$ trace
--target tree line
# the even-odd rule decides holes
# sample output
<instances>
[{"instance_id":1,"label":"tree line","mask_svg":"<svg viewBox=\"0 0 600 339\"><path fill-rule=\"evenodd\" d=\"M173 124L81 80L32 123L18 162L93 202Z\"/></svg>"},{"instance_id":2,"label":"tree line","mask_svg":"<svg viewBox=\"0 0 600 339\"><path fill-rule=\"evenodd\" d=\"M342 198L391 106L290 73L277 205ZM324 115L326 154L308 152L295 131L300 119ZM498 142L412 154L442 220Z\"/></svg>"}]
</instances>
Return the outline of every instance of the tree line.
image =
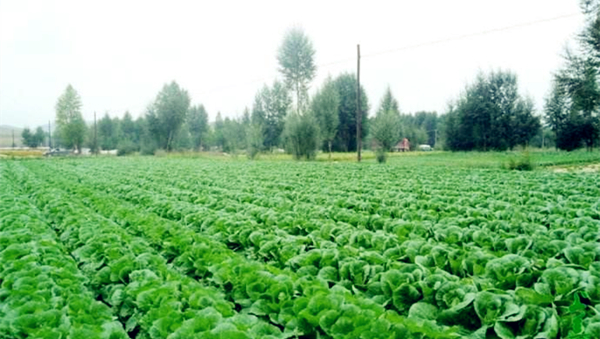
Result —
<instances>
[{"instance_id":1,"label":"tree line","mask_svg":"<svg viewBox=\"0 0 600 339\"><path fill-rule=\"evenodd\" d=\"M312 159L320 149L326 152L354 152L357 147L357 81L355 73L346 73L326 78L311 97L308 93L317 71L314 59L315 51L311 41L302 29L295 27L286 32L277 54L278 68L281 77L257 91L253 103L237 118L224 117L218 111L214 122L209 122L208 113L202 104L192 104L190 94L175 82L166 83L143 115L134 120L129 111L120 119L104 115L93 129L81 119L81 98L70 84L56 104L57 142L65 147L79 149L86 145L93 150L118 149L119 154L138 152L151 155L157 150L216 150L233 153L243 150L252 158L261 153L284 150L297 158ZM513 149L517 146L557 147L569 151L584 146L591 148L598 145L600 133L600 87L597 79L600 69L600 1L582 1L582 8L587 17L585 30L578 36L579 50L567 51L564 66L554 74L551 92L546 100L543 114L536 112L532 99L520 94L516 73L506 70L482 72L450 103L445 113L427 112L403 113L390 87L379 102L372 117L368 115L371 105L364 88L360 87L361 133L365 147L377 151L379 160L385 161L385 154L404 138L408 138L412 149L421 144L454 151L480 151Z\"/></svg>"},{"instance_id":2,"label":"tree line","mask_svg":"<svg viewBox=\"0 0 600 339\"><path fill-rule=\"evenodd\" d=\"M600 143L600 88L598 78L600 71L600 0L583 0L580 5L585 16L585 26L576 38L577 46L576 50L566 49L564 57L566 62L554 75L551 94L546 98L545 106L546 116L548 124L556 134L556 146L562 149L571 150L584 146L591 150Z\"/></svg>"}]
</instances>

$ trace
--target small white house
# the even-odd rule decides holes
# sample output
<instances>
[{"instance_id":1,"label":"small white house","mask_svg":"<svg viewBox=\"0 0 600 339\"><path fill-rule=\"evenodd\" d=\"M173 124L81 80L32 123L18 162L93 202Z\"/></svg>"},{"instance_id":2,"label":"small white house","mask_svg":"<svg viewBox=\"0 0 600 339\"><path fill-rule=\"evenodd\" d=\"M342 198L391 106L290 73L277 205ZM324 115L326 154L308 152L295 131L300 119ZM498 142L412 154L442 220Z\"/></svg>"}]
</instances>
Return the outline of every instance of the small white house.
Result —
<instances>
[{"instance_id":1,"label":"small white house","mask_svg":"<svg viewBox=\"0 0 600 339\"><path fill-rule=\"evenodd\" d=\"M432 149L430 145L425 144L423 145L419 145L419 150L422 151L432 151Z\"/></svg>"}]
</instances>

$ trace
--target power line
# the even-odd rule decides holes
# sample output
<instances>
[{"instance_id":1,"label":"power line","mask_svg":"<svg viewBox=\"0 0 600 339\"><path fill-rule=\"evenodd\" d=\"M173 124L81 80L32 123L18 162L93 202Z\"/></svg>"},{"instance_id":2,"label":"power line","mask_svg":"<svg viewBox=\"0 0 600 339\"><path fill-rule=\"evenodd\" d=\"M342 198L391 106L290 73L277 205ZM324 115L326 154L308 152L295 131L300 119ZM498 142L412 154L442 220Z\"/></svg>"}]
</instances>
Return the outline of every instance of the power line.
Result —
<instances>
[{"instance_id":1,"label":"power line","mask_svg":"<svg viewBox=\"0 0 600 339\"><path fill-rule=\"evenodd\" d=\"M560 20L573 17L580 15L578 12L569 14L543 19L497 28L446 38L400 47L382 51L369 53L361 55L361 58L369 58L387 54L439 44L449 42L456 41L479 36L526 27L549 22ZM277 76L269 76L235 84L220 86L200 92L203 93L208 93L263 82L275 80ZM347 63L356 59L352 57L324 63L317 65L317 68L325 68L343 63Z\"/></svg>"},{"instance_id":2,"label":"power line","mask_svg":"<svg viewBox=\"0 0 600 339\"><path fill-rule=\"evenodd\" d=\"M404 46L382 51L363 54L361 52L361 59L375 57L423 47L461 40L469 38L511 30L564 19L575 17L580 15L578 12L564 15L522 23L486 30L478 32L461 35L410 45ZM274 75L266 77L256 78L252 80L214 87L210 89L198 91L199 94L204 94L223 91L233 88L246 86L258 83L262 83L275 80L278 76ZM356 60L354 57L318 64L317 68L325 68L336 65L350 62ZM133 109L138 110L135 106Z\"/></svg>"},{"instance_id":3,"label":"power line","mask_svg":"<svg viewBox=\"0 0 600 339\"><path fill-rule=\"evenodd\" d=\"M570 14L534 21L507 26L504 27L491 29L475 33L473 33L447 38L417 44L406 46L388 50L366 54L362 57L372 57L401 51L423 47L454 41L465 39L473 37L485 35L493 33L511 30L524 27L532 26L537 24L549 22L574 17L579 15L579 12Z\"/></svg>"},{"instance_id":4,"label":"power line","mask_svg":"<svg viewBox=\"0 0 600 339\"><path fill-rule=\"evenodd\" d=\"M245 86L257 83L262 83L267 81L271 81L277 78L275 77L277 76L268 76L270 77L256 78L256 79L229 85L218 86L208 90L202 91L199 92L202 93L207 93L224 90L237 87Z\"/></svg>"}]
</instances>

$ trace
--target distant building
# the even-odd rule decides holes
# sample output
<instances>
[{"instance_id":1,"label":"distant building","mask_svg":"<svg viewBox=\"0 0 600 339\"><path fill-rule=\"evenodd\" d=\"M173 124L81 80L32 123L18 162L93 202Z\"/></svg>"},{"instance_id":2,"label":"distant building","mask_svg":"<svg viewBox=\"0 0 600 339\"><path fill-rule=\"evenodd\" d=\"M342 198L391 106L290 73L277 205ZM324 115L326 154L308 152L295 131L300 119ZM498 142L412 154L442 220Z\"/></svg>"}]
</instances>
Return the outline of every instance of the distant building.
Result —
<instances>
[{"instance_id":1,"label":"distant building","mask_svg":"<svg viewBox=\"0 0 600 339\"><path fill-rule=\"evenodd\" d=\"M403 138L403 140L398 143L394 148L394 151L399 152L405 152L410 150L410 143L408 139L407 138Z\"/></svg>"},{"instance_id":2,"label":"distant building","mask_svg":"<svg viewBox=\"0 0 600 339\"><path fill-rule=\"evenodd\" d=\"M430 145L424 144L423 145L419 145L419 150L422 151L432 151L432 149Z\"/></svg>"}]
</instances>

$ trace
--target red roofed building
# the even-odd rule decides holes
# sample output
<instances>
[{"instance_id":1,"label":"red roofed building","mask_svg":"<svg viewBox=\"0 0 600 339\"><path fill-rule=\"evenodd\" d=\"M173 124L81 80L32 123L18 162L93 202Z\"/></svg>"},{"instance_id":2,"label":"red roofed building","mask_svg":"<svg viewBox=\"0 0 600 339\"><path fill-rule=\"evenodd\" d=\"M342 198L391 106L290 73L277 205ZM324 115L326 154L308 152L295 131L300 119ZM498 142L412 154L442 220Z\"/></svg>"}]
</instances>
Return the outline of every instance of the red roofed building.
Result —
<instances>
[{"instance_id":1,"label":"red roofed building","mask_svg":"<svg viewBox=\"0 0 600 339\"><path fill-rule=\"evenodd\" d=\"M410 150L410 143L408 139L407 138L403 138L403 140L398 143L394 148L395 151L400 152L405 152Z\"/></svg>"}]
</instances>

